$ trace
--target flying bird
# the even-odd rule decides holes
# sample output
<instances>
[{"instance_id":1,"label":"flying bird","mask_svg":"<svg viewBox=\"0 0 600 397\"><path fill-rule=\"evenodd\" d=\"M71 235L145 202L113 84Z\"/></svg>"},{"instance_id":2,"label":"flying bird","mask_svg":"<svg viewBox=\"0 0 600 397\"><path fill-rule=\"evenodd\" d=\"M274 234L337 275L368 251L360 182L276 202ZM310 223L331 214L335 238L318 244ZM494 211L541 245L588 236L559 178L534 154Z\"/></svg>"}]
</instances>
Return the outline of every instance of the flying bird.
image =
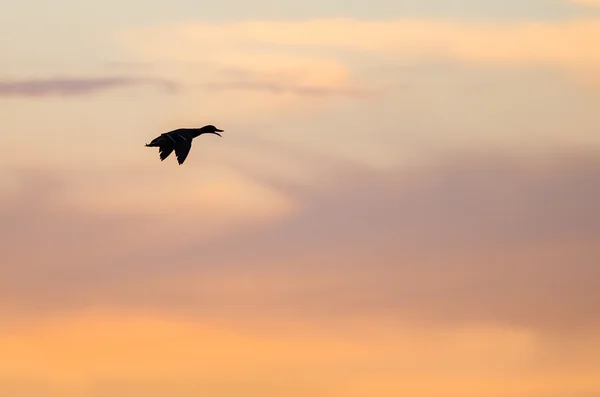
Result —
<instances>
[{"instance_id":1,"label":"flying bird","mask_svg":"<svg viewBox=\"0 0 600 397\"><path fill-rule=\"evenodd\" d=\"M223 137L219 132L224 132L213 125L207 125L201 128L182 128L167 132L162 134L145 145L147 147L158 147L160 160L163 161L174 151L179 165L183 164L187 157L191 149L193 139L203 134L214 134Z\"/></svg>"}]
</instances>

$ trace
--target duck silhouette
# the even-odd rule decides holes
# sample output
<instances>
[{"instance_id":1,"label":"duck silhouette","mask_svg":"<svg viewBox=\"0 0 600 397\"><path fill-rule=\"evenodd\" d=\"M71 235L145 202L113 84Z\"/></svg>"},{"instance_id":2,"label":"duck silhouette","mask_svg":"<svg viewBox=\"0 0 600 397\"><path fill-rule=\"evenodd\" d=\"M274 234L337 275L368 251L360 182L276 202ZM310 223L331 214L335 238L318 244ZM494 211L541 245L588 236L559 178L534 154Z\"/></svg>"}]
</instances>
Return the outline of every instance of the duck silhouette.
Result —
<instances>
[{"instance_id":1,"label":"duck silhouette","mask_svg":"<svg viewBox=\"0 0 600 397\"><path fill-rule=\"evenodd\" d=\"M145 144L146 147L158 147L160 160L163 161L174 151L179 165L184 163L191 149L193 139L203 134L214 134L223 137L219 132L224 132L213 125L207 125L200 128L182 128L164 133L154 139L149 143Z\"/></svg>"}]
</instances>

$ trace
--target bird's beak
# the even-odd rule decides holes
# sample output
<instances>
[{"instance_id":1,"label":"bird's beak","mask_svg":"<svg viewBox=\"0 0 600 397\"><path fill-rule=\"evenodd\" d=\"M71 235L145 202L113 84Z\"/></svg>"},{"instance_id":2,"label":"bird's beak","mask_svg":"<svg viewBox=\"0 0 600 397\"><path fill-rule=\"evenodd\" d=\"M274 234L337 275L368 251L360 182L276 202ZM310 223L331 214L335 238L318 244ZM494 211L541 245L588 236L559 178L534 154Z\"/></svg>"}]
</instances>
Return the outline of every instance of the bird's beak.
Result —
<instances>
[{"instance_id":1,"label":"bird's beak","mask_svg":"<svg viewBox=\"0 0 600 397\"><path fill-rule=\"evenodd\" d=\"M218 129L214 129L218 132L223 132L225 131Z\"/></svg>"}]
</instances>

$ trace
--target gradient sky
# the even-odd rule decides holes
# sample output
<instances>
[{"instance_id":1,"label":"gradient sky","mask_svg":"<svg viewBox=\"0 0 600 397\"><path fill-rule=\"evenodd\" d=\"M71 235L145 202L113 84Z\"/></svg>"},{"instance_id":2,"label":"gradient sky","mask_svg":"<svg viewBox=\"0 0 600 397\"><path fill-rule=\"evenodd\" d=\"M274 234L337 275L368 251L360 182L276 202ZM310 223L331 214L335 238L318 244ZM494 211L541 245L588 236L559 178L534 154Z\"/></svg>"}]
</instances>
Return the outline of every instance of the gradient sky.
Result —
<instances>
[{"instance_id":1,"label":"gradient sky","mask_svg":"<svg viewBox=\"0 0 600 397\"><path fill-rule=\"evenodd\" d=\"M14 397L600 397L600 43L600 1L519 0L321 1L283 2L224 0L210 4L190 0L89 2L66 0L45 3L28 0L6 4L0 16L0 147L0 370L0 396ZM200 136L183 167L170 158L161 164L156 150L142 146L163 131L212 123L225 130L224 137Z\"/></svg>"}]
</instances>

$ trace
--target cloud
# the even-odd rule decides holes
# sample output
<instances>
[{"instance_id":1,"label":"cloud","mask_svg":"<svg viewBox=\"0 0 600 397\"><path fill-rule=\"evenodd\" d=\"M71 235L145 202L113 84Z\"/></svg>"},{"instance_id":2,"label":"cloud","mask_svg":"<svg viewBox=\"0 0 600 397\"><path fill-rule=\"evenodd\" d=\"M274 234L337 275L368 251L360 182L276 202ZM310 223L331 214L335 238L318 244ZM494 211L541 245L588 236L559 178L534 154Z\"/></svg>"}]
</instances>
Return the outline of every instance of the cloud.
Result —
<instances>
[{"instance_id":1,"label":"cloud","mask_svg":"<svg viewBox=\"0 0 600 397\"><path fill-rule=\"evenodd\" d=\"M281 319L310 318L320 321L354 315L375 315L395 321L421 324L515 326L542 330L573 331L600 326L594 303L599 299L597 290L600 224L597 208L600 197L597 181L600 167L596 154L577 153L535 161L501 156L485 157L463 155L419 168L378 171L354 164L328 169L321 163L313 164L318 172L300 185L288 182L272 184L257 174L245 176L259 185L268 186L295 204L292 212L281 211L261 223L246 223L243 229L228 228L217 234L207 233L214 227L210 209L197 202L198 216L190 213L195 198L181 206L174 199L188 193L171 191L174 198L152 212L103 213L80 198L65 208L56 203L58 195L34 186L59 187L43 180L20 191L19 199L4 203L2 218L3 261L0 301L23 308L52 310L75 309L85 303L186 313L191 316L214 316L244 319L276 316ZM100 202L119 191L113 187L88 193ZM132 190L124 196L144 203L149 192ZM249 197L245 186L230 197ZM227 215L227 208L217 218Z\"/></svg>"},{"instance_id":2,"label":"cloud","mask_svg":"<svg viewBox=\"0 0 600 397\"><path fill-rule=\"evenodd\" d=\"M214 41L196 40L180 33L178 28L165 30L158 28L148 32L143 30L128 30L120 35L120 44L126 47L135 59L162 65L163 75L176 76L201 87L218 88L231 88L269 92L279 94L283 91L298 95L334 93L353 95L366 89L355 82L346 65L339 61L328 56L277 49L273 51L264 51L251 45L246 46L244 40L240 41L233 37L225 37L217 32ZM141 38L145 36L152 37L156 34L156 44L151 46ZM168 45L171 39L179 40L179 45L175 47Z\"/></svg>"},{"instance_id":3,"label":"cloud","mask_svg":"<svg viewBox=\"0 0 600 397\"><path fill-rule=\"evenodd\" d=\"M33 97L52 96L63 96L86 95L92 94L116 88L121 88L142 85L152 85L169 92L176 90L176 84L168 80L122 77L101 77L97 78L60 78L38 79L10 81L0 82L0 96L10 97L17 96Z\"/></svg>"},{"instance_id":4,"label":"cloud","mask_svg":"<svg viewBox=\"0 0 600 397\"><path fill-rule=\"evenodd\" d=\"M600 276L595 263L600 254L596 242L600 234L600 220L596 215L600 191L595 182L600 166L595 155L576 154L539 163L499 157L488 159L475 157L450 160L421 171L380 173L358 168L315 182L325 190L294 194L304 199L303 209L292 217L261 228L200 246L177 249L182 262L200 255L203 261L213 264L214 280L201 271L196 278L187 276L188 283L175 277L180 304L198 308L205 302L228 307L239 300L260 313L276 311L278 316L285 316L277 308L286 303L286 312L301 315L343 316L360 313L376 313L403 321L434 324L488 324L556 330L582 329L600 326L600 318L595 314L594 303L598 298L595 280ZM202 297L193 292L198 283L204 286ZM251 290L240 289L235 273Z\"/></svg>"},{"instance_id":5,"label":"cloud","mask_svg":"<svg viewBox=\"0 0 600 397\"><path fill-rule=\"evenodd\" d=\"M348 19L318 19L299 21L250 21L223 23L190 23L128 30L121 35L122 40L134 53L153 60L162 59L188 60L210 59L215 62L231 62L237 56L239 64L256 64L263 57L290 56L294 54L341 61L356 51L368 54L392 55L412 60L446 60L479 64L511 66L548 66L580 71L594 70L600 63L600 57L594 49L600 44L600 20L592 18L553 22L539 21L507 22L449 19L356 20ZM293 68L293 62L287 62L284 67ZM177 42L179 46L171 46L171 42ZM270 67L267 60L263 67Z\"/></svg>"},{"instance_id":6,"label":"cloud","mask_svg":"<svg viewBox=\"0 0 600 397\"><path fill-rule=\"evenodd\" d=\"M90 169L79 175L72 171L69 175L33 169L13 171L11 178L4 178L4 187L0 200L7 210L0 211L0 274L5 277L0 282L7 294L0 297L0 310L11 310L12 305L5 305L13 298L23 299L21 309L39 308L38 303L50 310L81 308L78 303L73 307L69 302L72 293L81 288L100 292L110 290L112 285L131 277L136 280L141 274L162 273L166 268L148 266L139 274L141 263L135 256L141 253L159 255L175 242L199 243L203 239L209 238L234 229L264 222L290 211L291 204L278 194L230 173L212 173L213 177L199 179L197 173L192 184L187 185L185 171L178 177L171 176L174 185L162 185L164 192L156 186L156 178L161 178L161 170L134 175L94 174ZM96 298L80 296L83 302L92 302ZM192 182L193 170L187 173L187 183ZM54 297L46 301L46 293Z\"/></svg>"},{"instance_id":7,"label":"cloud","mask_svg":"<svg viewBox=\"0 0 600 397\"><path fill-rule=\"evenodd\" d=\"M600 225L598 214L600 162L598 152L556 153L542 157L459 152L425 164L379 170L295 147L272 143L270 149L306 173L291 179L275 157L265 156L271 163L255 168L242 161L230 170L154 168L145 169L71 170L64 174L47 170L5 170L0 181L0 313L6 325L0 331L0 394L43 394L112 396L217 395L279 396L293 389L292 396L457 396L522 396L589 395L598 390L599 318L596 311Z\"/></svg>"},{"instance_id":8,"label":"cloud","mask_svg":"<svg viewBox=\"0 0 600 397\"><path fill-rule=\"evenodd\" d=\"M298 63L296 67L306 64L306 69L275 69L273 63L262 70L251 66L238 64L235 68L224 67L213 71L214 75L209 81L201 82L197 86L209 91L216 92L241 91L260 92L274 94L279 96L286 95L316 97L339 96L354 97L358 98L373 95L374 91L348 85L348 72L338 65L330 64L312 64L305 60Z\"/></svg>"},{"instance_id":9,"label":"cloud","mask_svg":"<svg viewBox=\"0 0 600 397\"><path fill-rule=\"evenodd\" d=\"M341 96L360 97L369 93L365 90L346 88L333 88L314 86L299 86L292 84L284 84L275 82L261 81L229 81L221 83L208 83L202 86L211 91L257 91L268 92L274 94L290 94L302 96L316 97L329 96Z\"/></svg>"},{"instance_id":10,"label":"cloud","mask_svg":"<svg viewBox=\"0 0 600 397\"><path fill-rule=\"evenodd\" d=\"M416 397L461 396L523 396L548 397L562 395L582 397L598 389L598 364L590 370L577 372L570 368L560 372L544 370L535 366L539 345L531 333L507 329L405 330L369 323L369 319L359 318L344 323L342 329L333 331L301 327L287 328L268 327L260 331L250 328L228 327L208 319L197 321L167 315L162 317L130 312L108 311L95 308L76 316L56 317L46 322L33 322L16 329L7 329L8 323L0 332L0 345L4 358L0 363L0 392L6 395L47 395L52 391L63 396L175 396L182 397L202 395L221 396L261 396L328 397L365 396L389 397L406 393ZM588 341L587 347L593 350L600 346L597 338Z\"/></svg>"},{"instance_id":11,"label":"cloud","mask_svg":"<svg viewBox=\"0 0 600 397\"><path fill-rule=\"evenodd\" d=\"M394 389L407 382L397 376L417 369L433 376L442 375L449 364L457 372L481 363L478 372L490 371L490 363L497 354L504 363L514 363L517 348L527 347L530 342L527 336L491 332L487 334L488 348L483 350L477 343L469 344L456 340L458 335L403 333L392 335L377 332L378 338L357 338L346 333L308 333L297 330L281 333L242 332L206 322L193 322L168 316L158 317L136 314L90 310L84 315L68 318L55 318L52 322L21 328L17 334L0 330L0 343L4 359L0 364L0 391L7 395L22 394L26 391L45 396L44 391L54 390L64 396L82 395L81 390L98 397L118 395L123 396L190 396L204 394L215 396L280 396L285 390L285 395L301 397L310 396L351 396L346 389L379 378L392 371L396 374L396 380L387 384ZM472 332L463 336L481 342L483 336ZM412 379L411 386L424 385L424 380ZM482 359L480 350L495 354ZM352 381L357 371L361 373L360 380ZM427 359L435 359L436 366L427 363ZM451 357L460 348L462 355ZM503 372L503 381L511 374ZM434 342L435 346L428 346L426 342Z\"/></svg>"}]
</instances>

